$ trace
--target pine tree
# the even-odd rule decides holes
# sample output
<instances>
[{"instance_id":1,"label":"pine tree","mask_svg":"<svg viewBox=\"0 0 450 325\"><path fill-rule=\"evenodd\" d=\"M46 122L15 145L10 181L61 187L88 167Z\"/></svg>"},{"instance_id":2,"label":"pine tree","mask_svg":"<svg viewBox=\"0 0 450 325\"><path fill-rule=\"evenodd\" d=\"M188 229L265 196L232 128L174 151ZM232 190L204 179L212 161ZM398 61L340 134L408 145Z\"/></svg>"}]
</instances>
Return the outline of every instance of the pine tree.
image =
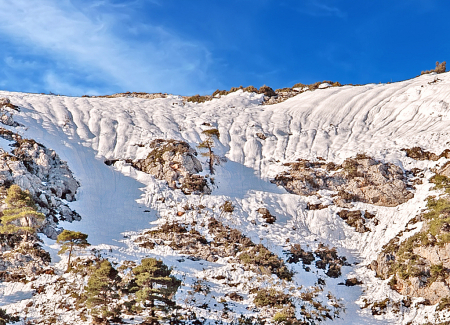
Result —
<instances>
[{"instance_id":1,"label":"pine tree","mask_svg":"<svg viewBox=\"0 0 450 325\"><path fill-rule=\"evenodd\" d=\"M118 285L120 281L117 270L114 269L108 260L104 260L97 264L97 267L91 275L85 288L87 296L86 304L94 318L103 322L104 323L108 323L108 319L116 317L119 313L119 309L112 303L121 296L118 293Z\"/></svg>"},{"instance_id":2,"label":"pine tree","mask_svg":"<svg viewBox=\"0 0 450 325\"><path fill-rule=\"evenodd\" d=\"M87 241L88 235L83 233L67 230L65 230L57 236L57 243L62 244L61 248L58 254L63 254L68 251L69 253L67 271L72 267L70 262L72 253L75 248L80 249L86 248L91 245Z\"/></svg>"},{"instance_id":3,"label":"pine tree","mask_svg":"<svg viewBox=\"0 0 450 325\"><path fill-rule=\"evenodd\" d=\"M170 311L176 308L176 304L172 299L181 283L181 281L170 275L171 271L161 260L157 260L153 258L147 258L142 260L140 265L132 269L132 271L135 276L134 281L137 286L136 296L139 303L150 309L150 316L147 320L148 323L153 325L158 323L158 318L156 315L157 310L165 316L160 318L165 318Z\"/></svg>"},{"instance_id":4,"label":"pine tree","mask_svg":"<svg viewBox=\"0 0 450 325\"><path fill-rule=\"evenodd\" d=\"M220 136L219 130L215 129L208 129L210 130L206 130L202 131L202 134L206 135L206 139L200 143L197 147L200 149L206 149L209 151L205 153L201 153L203 157L204 156L210 158L208 159L210 174L214 174L214 164L215 162L219 163L220 162L220 158L213 153L212 149L214 146L214 138L218 139Z\"/></svg>"},{"instance_id":5,"label":"pine tree","mask_svg":"<svg viewBox=\"0 0 450 325\"><path fill-rule=\"evenodd\" d=\"M7 196L5 200L7 207L3 212L1 219L2 226L0 226L0 233L22 233L25 235L24 239L28 241L28 236L35 233L45 219L45 215L37 211L35 204L28 191L24 191L17 185L12 185L7 191Z\"/></svg>"}]
</instances>

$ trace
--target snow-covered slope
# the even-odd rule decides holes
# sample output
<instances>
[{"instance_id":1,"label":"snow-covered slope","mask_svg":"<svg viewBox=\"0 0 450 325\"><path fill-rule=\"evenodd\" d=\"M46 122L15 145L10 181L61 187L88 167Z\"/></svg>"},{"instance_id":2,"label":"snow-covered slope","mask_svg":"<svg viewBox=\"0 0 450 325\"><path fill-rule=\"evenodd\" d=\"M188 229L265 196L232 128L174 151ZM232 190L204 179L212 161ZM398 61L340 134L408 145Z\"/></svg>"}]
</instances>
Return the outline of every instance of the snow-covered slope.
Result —
<instances>
[{"instance_id":1,"label":"snow-covered slope","mask_svg":"<svg viewBox=\"0 0 450 325\"><path fill-rule=\"evenodd\" d=\"M414 198L396 207L383 207L354 202L353 207L375 212L380 223L367 233L357 233L336 215L337 207L318 210L306 210L306 204L330 200L330 192L319 197L306 197L290 194L269 181L286 168L283 163L301 159L316 160L320 158L338 163L349 157L364 153L378 160L395 164L406 170L416 167L427 170L446 161L443 157L439 162L417 161L407 157L401 149L417 146L439 154L450 145L450 73L436 75L425 75L399 83L336 87L305 92L276 105L261 105L264 96L240 91L200 104L186 102L179 96L149 100L134 98L83 98L4 92L0 92L0 97L6 97L22 109L13 118L23 126L13 129L24 137L32 138L57 152L68 164L81 185L76 200L69 205L82 216L82 221L61 226L87 233L91 243L112 249L111 258L119 260L138 258L148 255L161 257L180 274L188 278L200 277L209 271L218 272L213 263L179 263L175 252L146 250L133 245L131 238L160 217L174 218L178 207L186 204L203 205L213 213L225 200L231 200L236 208L232 216L223 216L223 222L231 227L237 228L257 243L261 242L280 257L287 246L286 241L316 247L319 242L338 248L338 253L359 266L343 267L344 279L349 274L356 274L365 281L362 287L339 286L340 279L327 281L325 292L329 290L345 304L346 312L330 323L347 324L385 324L388 319L394 323L405 324L410 321L421 322L432 307L423 307L375 317L366 310L359 309L364 297L379 298L398 295L364 266L375 260L382 247L425 207L431 186L426 180L415 188ZM213 151L228 159L217 168L213 195L189 196L169 189L166 184L121 162L112 167L104 164L104 159L131 159L144 158L150 150L145 145L157 138L184 140L194 147L203 140L202 131L213 127L220 131L220 139ZM266 206L277 218L276 223L267 227L258 221L257 209ZM296 285L312 286L317 279L299 267L295 279ZM13 310L21 307L19 302L8 307ZM129 238L122 241L124 231ZM246 308L236 307L244 313ZM165 196L165 203L158 201Z\"/></svg>"}]
</instances>

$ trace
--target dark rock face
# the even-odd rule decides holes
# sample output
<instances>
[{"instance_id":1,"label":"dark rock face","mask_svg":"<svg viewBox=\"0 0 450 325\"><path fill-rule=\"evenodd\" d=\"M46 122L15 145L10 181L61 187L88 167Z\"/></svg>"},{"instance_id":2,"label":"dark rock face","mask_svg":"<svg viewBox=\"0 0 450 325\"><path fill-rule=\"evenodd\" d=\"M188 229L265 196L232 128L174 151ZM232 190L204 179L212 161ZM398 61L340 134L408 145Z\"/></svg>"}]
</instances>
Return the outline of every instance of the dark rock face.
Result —
<instances>
[{"instance_id":1,"label":"dark rock face","mask_svg":"<svg viewBox=\"0 0 450 325\"><path fill-rule=\"evenodd\" d=\"M412 198L413 194L407 190L406 182L406 178L401 168L393 164L380 162L364 155L359 155L355 158L347 158L342 165L337 165L333 163L317 162L311 162L304 160L286 165L290 167L289 171L277 176L272 182L278 185L285 187L287 191L301 195L314 195L320 190L329 190L338 192L335 204L345 207L347 202L357 201L382 206L396 206Z\"/></svg>"},{"instance_id":2,"label":"dark rock face","mask_svg":"<svg viewBox=\"0 0 450 325\"><path fill-rule=\"evenodd\" d=\"M200 162L196 157L196 151L189 146L189 144L183 141L158 139L151 142L149 147L153 149L145 159L137 160L130 163L137 169L152 175L156 178L162 180L166 180L170 188L175 189L180 189L186 194L192 194L203 193L210 194L211 192L204 177L196 174L202 171L202 167Z\"/></svg>"}]
</instances>

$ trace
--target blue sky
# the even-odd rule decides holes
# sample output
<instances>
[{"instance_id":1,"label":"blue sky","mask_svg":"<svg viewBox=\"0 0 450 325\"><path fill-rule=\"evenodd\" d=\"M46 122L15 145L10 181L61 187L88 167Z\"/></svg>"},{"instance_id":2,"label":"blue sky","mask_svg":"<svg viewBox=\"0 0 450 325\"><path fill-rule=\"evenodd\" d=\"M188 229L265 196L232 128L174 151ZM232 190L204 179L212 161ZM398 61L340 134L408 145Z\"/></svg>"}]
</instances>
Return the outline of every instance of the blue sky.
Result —
<instances>
[{"instance_id":1,"label":"blue sky","mask_svg":"<svg viewBox=\"0 0 450 325\"><path fill-rule=\"evenodd\" d=\"M450 2L446 0L392 0L365 1L343 0L189 0L0 0L0 89L12 91L52 93L76 96L87 94L108 94L127 91L162 92L187 95L212 93L216 89L227 89L241 85L259 87L265 84L275 88L289 87L298 82L307 83L328 80L357 84L396 81L412 78L424 70L434 68L435 62L450 60L449 20Z\"/></svg>"}]
</instances>

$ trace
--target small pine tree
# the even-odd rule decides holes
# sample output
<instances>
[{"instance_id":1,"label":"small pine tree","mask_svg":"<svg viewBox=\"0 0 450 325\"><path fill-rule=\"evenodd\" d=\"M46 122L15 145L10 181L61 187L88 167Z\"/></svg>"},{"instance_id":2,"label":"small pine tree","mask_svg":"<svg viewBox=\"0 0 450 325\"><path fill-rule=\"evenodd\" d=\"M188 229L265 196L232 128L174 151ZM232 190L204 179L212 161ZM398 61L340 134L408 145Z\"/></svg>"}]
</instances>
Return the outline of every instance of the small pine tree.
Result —
<instances>
[{"instance_id":1,"label":"small pine tree","mask_svg":"<svg viewBox=\"0 0 450 325\"><path fill-rule=\"evenodd\" d=\"M119 313L119 309L114 305L114 301L120 297L118 293L118 285L120 281L117 270L114 269L108 260L104 260L96 265L96 268L91 275L85 288L87 296L86 304L90 311L92 316L103 323L108 323L108 319L111 318L117 317Z\"/></svg>"},{"instance_id":2,"label":"small pine tree","mask_svg":"<svg viewBox=\"0 0 450 325\"><path fill-rule=\"evenodd\" d=\"M134 281L137 290L136 292L137 302L150 309L150 316L147 320L148 323L153 325L158 323L156 313L158 311L166 316L170 310L176 309L176 304L172 299L181 283L181 281L170 275L171 271L161 260L157 260L153 258L147 258L142 260L140 265L132 269L132 271L135 276Z\"/></svg>"},{"instance_id":3,"label":"small pine tree","mask_svg":"<svg viewBox=\"0 0 450 325\"><path fill-rule=\"evenodd\" d=\"M62 244L61 248L58 254L63 254L68 251L69 253L67 271L69 271L71 267L71 263L70 262L72 253L74 249L81 249L85 248L91 245L87 241L88 235L83 233L67 230L65 230L57 236L57 243Z\"/></svg>"},{"instance_id":4,"label":"small pine tree","mask_svg":"<svg viewBox=\"0 0 450 325\"><path fill-rule=\"evenodd\" d=\"M215 162L219 163L220 162L220 158L213 153L212 149L214 146L214 138L218 139L220 136L219 130L215 129L208 129L210 130L206 130L202 131L202 134L206 135L206 139L200 143L197 147L200 149L206 149L209 151L205 153L201 153L203 157L204 156L210 158L208 159L210 174L214 174L214 164Z\"/></svg>"},{"instance_id":5,"label":"small pine tree","mask_svg":"<svg viewBox=\"0 0 450 325\"><path fill-rule=\"evenodd\" d=\"M28 236L35 233L45 219L45 215L37 211L35 204L28 191L24 191L17 185L12 185L7 191L7 196L5 200L7 207L3 212L1 219L2 226L0 226L0 233L22 233L25 235L24 239L28 241Z\"/></svg>"}]
</instances>

